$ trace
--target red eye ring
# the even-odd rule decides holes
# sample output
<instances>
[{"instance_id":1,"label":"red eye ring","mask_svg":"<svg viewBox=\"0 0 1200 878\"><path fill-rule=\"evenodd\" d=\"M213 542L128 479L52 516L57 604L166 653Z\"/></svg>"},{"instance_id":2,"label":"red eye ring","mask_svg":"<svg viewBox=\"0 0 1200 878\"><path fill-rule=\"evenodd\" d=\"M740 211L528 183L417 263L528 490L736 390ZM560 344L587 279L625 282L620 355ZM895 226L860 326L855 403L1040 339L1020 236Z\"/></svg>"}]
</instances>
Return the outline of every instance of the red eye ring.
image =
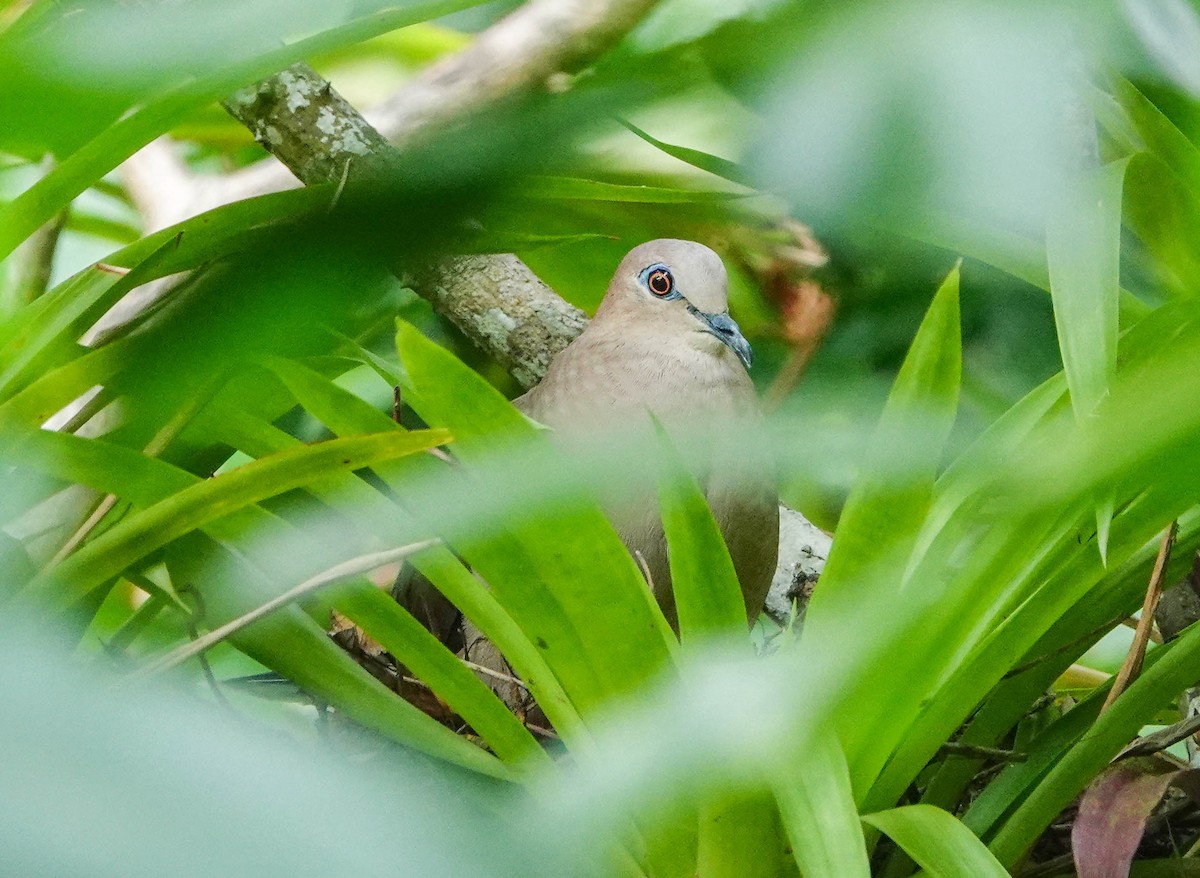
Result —
<instances>
[{"instance_id":1,"label":"red eye ring","mask_svg":"<svg viewBox=\"0 0 1200 878\"><path fill-rule=\"evenodd\" d=\"M657 296L662 297L669 296L674 289L674 281L672 276L668 270L659 268L653 271L647 276L646 283L651 292Z\"/></svg>"}]
</instances>

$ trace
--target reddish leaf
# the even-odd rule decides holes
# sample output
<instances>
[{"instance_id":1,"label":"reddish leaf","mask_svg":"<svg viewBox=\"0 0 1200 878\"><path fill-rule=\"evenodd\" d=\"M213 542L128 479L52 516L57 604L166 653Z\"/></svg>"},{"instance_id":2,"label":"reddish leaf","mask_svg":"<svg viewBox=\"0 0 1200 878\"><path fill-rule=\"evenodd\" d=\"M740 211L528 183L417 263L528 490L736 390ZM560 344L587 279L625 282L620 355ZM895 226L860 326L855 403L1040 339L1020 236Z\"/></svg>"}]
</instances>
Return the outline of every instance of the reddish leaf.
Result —
<instances>
[{"instance_id":1,"label":"reddish leaf","mask_svg":"<svg viewBox=\"0 0 1200 878\"><path fill-rule=\"evenodd\" d=\"M1141 758L1126 760L1109 767L1089 787L1083 795L1072 831L1072 850L1079 878L1127 878L1134 854L1142 837L1148 819L1167 789L1183 771L1159 759Z\"/></svg>"}]
</instances>

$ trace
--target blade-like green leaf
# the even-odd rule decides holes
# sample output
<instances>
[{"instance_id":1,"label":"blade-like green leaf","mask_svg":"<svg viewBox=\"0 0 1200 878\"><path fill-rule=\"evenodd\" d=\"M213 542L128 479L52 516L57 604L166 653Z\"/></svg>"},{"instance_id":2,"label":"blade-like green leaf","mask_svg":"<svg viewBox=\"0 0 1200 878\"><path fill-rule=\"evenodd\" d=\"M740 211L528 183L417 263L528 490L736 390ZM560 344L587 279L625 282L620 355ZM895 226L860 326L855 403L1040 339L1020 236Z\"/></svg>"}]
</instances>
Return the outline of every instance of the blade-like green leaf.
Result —
<instances>
[{"instance_id":1,"label":"blade-like green leaf","mask_svg":"<svg viewBox=\"0 0 1200 878\"><path fill-rule=\"evenodd\" d=\"M928 509L943 443L956 417L961 370L961 341L958 293L960 272L955 268L939 289L904 361L880 420L877 440L872 444L868 458L843 511L822 579L822 588L815 594L809 609L809 626L819 626L825 602L837 599L861 600L864 574L886 567L888 579L895 582L897 562L903 570L909 545ZM911 432L913 423L919 423L928 436L928 442L918 447L897 447L896 437Z\"/></svg>"},{"instance_id":2,"label":"blade-like green leaf","mask_svg":"<svg viewBox=\"0 0 1200 878\"><path fill-rule=\"evenodd\" d=\"M722 634L735 634L745 629L747 622L745 605L734 567L721 533L696 480L688 472L661 424L656 424L663 453L664 470L659 480L659 502L667 541L672 584L681 637L684 643Z\"/></svg>"},{"instance_id":3,"label":"blade-like green leaf","mask_svg":"<svg viewBox=\"0 0 1200 878\"><path fill-rule=\"evenodd\" d=\"M685 189L654 186L621 184L589 179L567 177L533 176L523 181L520 193L521 197L551 200L565 199L570 200L667 204L720 203L743 197L743 193Z\"/></svg>"},{"instance_id":4,"label":"blade-like green leaf","mask_svg":"<svg viewBox=\"0 0 1200 878\"><path fill-rule=\"evenodd\" d=\"M851 703L872 704L870 720L857 711L846 711L843 741L856 783L867 787L885 762L890 740L899 736L919 711L924 689L940 676L937 659L923 659L923 650L914 643L915 632L925 628L918 605L933 596L916 594L908 579L913 546L929 509L943 444L956 418L961 368L961 338L959 322L958 272L955 267L940 288L912 344L890 394L862 472L845 506L822 578L810 604L805 625L805 645L811 649L854 650L874 671L856 678L863 689L857 696L847 693ZM847 632L848 620L865 604L882 611L879 621ZM911 434L916 423L927 436L915 442L899 442L897 437ZM945 659L946 651L931 641L927 647Z\"/></svg>"},{"instance_id":5,"label":"blade-like green leaf","mask_svg":"<svg viewBox=\"0 0 1200 878\"><path fill-rule=\"evenodd\" d=\"M865 842L851 787L845 757L836 740L827 736L810 738L802 752L795 755L794 762L773 785L786 831L792 843L795 860L805 878L867 878L870 874Z\"/></svg>"},{"instance_id":6,"label":"blade-like green leaf","mask_svg":"<svg viewBox=\"0 0 1200 878\"><path fill-rule=\"evenodd\" d=\"M669 144L654 137L626 120L620 120L623 125L641 139L667 154L699 169L739 184L750 186L749 175L737 163L696 149Z\"/></svg>"},{"instance_id":7,"label":"blade-like green leaf","mask_svg":"<svg viewBox=\"0 0 1200 878\"><path fill-rule=\"evenodd\" d=\"M549 763L545 752L530 733L484 684L419 623L388 596L369 584L362 584L351 591L338 594L333 601L339 610L351 618L444 700L483 738L502 760L508 762Z\"/></svg>"},{"instance_id":8,"label":"blade-like green leaf","mask_svg":"<svg viewBox=\"0 0 1200 878\"><path fill-rule=\"evenodd\" d=\"M414 557L410 562L427 578L497 646L530 690L557 732L570 744L586 744L587 736L576 711L537 648L519 628L490 591L445 548L433 548ZM344 436L400 428L390 418L320 374L292 361L274 358L266 364L292 392L294 399L336 434ZM294 445L296 441L246 416L229 413L217 417L224 428L237 427L237 435L228 434L234 447L256 456L280 450L279 442ZM412 519L409 513L363 483L352 501L360 509L370 509L368 524ZM403 460L375 467L377 474L395 491L403 493L407 468ZM328 503L332 500L327 492L315 492Z\"/></svg>"},{"instance_id":9,"label":"blade-like green leaf","mask_svg":"<svg viewBox=\"0 0 1200 878\"><path fill-rule=\"evenodd\" d=\"M1106 393L1115 368L1119 327L1121 196L1127 160L1078 174L1055 204L1048 219L1046 244L1052 299L1060 348L1073 409L1079 418L1088 417ZM1114 503L1112 496L1097 498L1096 515L1099 549L1102 559L1107 557L1108 534Z\"/></svg>"},{"instance_id":10,"label":"blade-like green leaf","mask_svg":"<svg viewBox=\"0 0 1200 878\"><path fill-rule=\"evenodd\" d=\"M1175 641L1153 652L1144 673L1104 712L1078 741L1050 767L1044 778L1003 824L989 846L1001 863L1012 864L1034 840L1039 832L1086 786L1139 731L1158 708L1194 682L1197 657L1200 653L1200 628L1194 627Z\"/></svg>"},{"instance_id":11,"label":"blade-like green leaf","mask_svg":"<svg viewBox=\"0 0 1200 878\"><path fill-rule=\"evenodd\" d=\"M66 607L149 552L216 519L238 511L260 501L338 472L349 472L380 461L425 450L449 441L450 435L442 430L403 434L387 434L335 440L278 454L187 488L122 522L31 582L24 593L45 595L58 605Z\"/></svg>"},{"instance_id":12,"label":"blade-like green leaf","mask_svg":"<svg viewBox=\"0 0 1200 878\"><path fill-rule=\"evenodd\" d=\"M697 874L712 878L774 878L785 873L785 864L791 857L787 847L776 801L768 794L722 796L719 801L708 804L701 813L698 837Z\"/></svg>"},{"instance_id":13,"label":"blade-like green leaf","mask_svg":"<svg viewBox=\"0 0 1200 878\"><path fill-rule=\"evenodd\" d=\"M881 830L901 847L933 878L1009 878L1009 874L976 836L959 821L945 811L928 805L913 805L862 816L863 821Z\"/></svg>"},{"instance_id":14,"label":"blade-like green leaf","mask_svg":"<svg viewBox=\"0 0 1200 878\"><path fill-rule=\"evenodd\" d=\"M297 683L308 692L335 706L359 723L401 743L457 765L495 777L508 777L511 773L499 761L394 694L363 669L299 608L289 605L232 636L237 648ZM195 533L172 545L167 561L173 580L196 584L205 597L206 620L214 627L254 610L258 595L279 590L265 584L261 573L241 559L209 542L206 538Z\"/></svg>"}]
</instances>

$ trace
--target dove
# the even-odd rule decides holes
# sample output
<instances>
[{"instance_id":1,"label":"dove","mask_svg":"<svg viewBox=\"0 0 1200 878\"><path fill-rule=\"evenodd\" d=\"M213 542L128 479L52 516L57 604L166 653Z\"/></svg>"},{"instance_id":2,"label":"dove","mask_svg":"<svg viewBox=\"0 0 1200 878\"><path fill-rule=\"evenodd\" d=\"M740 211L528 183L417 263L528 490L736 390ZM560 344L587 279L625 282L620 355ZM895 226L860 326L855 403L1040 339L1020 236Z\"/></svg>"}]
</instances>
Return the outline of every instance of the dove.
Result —
<instances>
[{"instance_id":1,"label":"dove","mask_svg":"<svg viewBox=\"0 0 1200 878\"><path fill-rule=\"evenodd\" d=\"M529 417L549 427L564 445L584 448L593 437L643 430L651 436L654 417L676 441L683 438L708 451L702 465L694 472L730 552L744 598L748 620L753 624L763 606L777 562L779 517L774 472L740 441L762 418L749 370L752 358L751 348L727 310L727 272L719 256L705 245L685 240L659 239L637 246L623 258L591 323L551 363L543 380L513 403ZM677 623L666 542L654 491L603 505L624 545L643 560L648 582L672 627ZM500 670L502 660L468 620L461 625L455 609L412 569L398 581L393 593L402 604L453 649L461 648L475 662Z\"/></svg>"},{"instance_id":2,"label":"dove","mask_svg":"<svg viewBox=\"0 0 1200 878\"><path fill-rule=\"evenodd\" d=\"M740 441L762 418L749 370L753 351L727 310L728 275L719 256L707 246L687 240L659 239L637 246L623 258L590 325L552 361L543 380L513 403L529 417L552 428L567 442L649 426L652 414L676 440L685 439L709 450L709 460L696 475L729 549L752 623L762 609L776 565L778 549L778 498L770 469ZM656 597L672 625L676 624L666 542L653 493L606 510L624 544L643 559Z\"/></svg>"}]
</instances>

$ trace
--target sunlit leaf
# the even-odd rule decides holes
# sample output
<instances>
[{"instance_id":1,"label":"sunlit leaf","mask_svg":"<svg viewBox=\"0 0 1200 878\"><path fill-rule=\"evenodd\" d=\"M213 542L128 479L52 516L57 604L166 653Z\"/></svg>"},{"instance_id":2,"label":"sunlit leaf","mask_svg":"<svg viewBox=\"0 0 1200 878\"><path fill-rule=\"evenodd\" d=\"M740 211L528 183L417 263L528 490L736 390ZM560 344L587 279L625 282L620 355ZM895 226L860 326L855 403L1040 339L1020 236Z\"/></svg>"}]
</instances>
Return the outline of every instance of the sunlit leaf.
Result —
<instances>
[{"instance_id":1,"label":"sunlit leaf","mask_svg":"<svg viewBox=\"0 0 1200 878\"><path fill-rule=\"evenodd\" d=\"M938 878L1008 878L1009 872L1002 867L979 839L950 814L940 809L925 805L914 805L863 816L864 821L886 833L899 845L931 876Z\"/></svg>"}]
</instances>

